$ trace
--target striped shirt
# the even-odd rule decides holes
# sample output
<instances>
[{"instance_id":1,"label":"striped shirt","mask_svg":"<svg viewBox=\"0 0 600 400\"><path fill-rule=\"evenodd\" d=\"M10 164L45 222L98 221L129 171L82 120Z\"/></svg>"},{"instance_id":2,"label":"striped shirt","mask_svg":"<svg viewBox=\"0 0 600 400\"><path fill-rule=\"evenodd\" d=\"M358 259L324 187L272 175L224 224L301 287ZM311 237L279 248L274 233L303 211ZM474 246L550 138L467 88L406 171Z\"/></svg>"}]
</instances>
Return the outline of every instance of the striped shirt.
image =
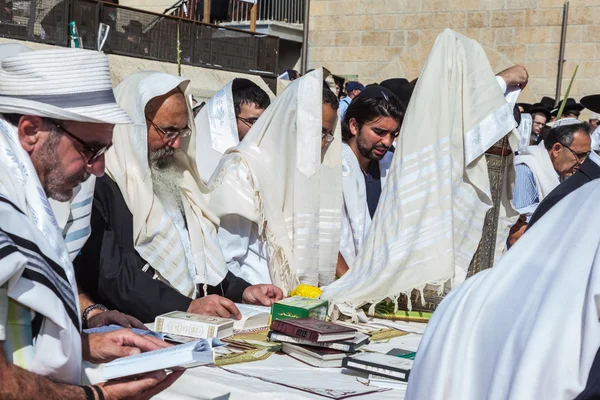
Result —
<instances>
[{"instance_id":1,"label":"striped shirt","mask_svg":"<svg viewBox=\"0 0 600 400\"><path fill-rule=\"evenodd\" d=\"M517 210L534 205L540 202L537 186L537 183L534 175L530 168L525 164L518 164L515 168L516 177L513 192L513 205Z\"/></svg>"}]
</instances>

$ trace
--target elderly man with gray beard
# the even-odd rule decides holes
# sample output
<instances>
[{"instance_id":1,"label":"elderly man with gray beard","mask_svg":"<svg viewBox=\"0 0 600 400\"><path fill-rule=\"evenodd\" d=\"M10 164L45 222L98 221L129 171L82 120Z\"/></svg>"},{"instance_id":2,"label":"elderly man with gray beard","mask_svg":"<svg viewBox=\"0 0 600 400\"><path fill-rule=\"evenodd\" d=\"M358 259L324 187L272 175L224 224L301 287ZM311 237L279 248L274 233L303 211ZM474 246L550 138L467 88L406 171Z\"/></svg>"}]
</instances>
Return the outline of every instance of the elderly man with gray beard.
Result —
<instances>
[{"instance_id":1,"label":"elderly man with gray beard","mask_svg":"<svg viewBox=\"0 0 600 400\"><path fill-rule=\"evenodd\" d=\"M78 281L84 291L95 301L134 316L145 322L152 321L157 315L176 310L225 317L241 317L234 301L269 306L284 295L275 285L252 285L228 272L217 238L218 219L208 208L208 190L199 177L195 162L195 126L189 100L188 80L162 73L142 72L126 78L115 90L118 104L129 113L135 123L115 130L114 146L106 155L106 175L97 180L91 222L93 232L75 262Z\"/></svg>"}]
</instances>

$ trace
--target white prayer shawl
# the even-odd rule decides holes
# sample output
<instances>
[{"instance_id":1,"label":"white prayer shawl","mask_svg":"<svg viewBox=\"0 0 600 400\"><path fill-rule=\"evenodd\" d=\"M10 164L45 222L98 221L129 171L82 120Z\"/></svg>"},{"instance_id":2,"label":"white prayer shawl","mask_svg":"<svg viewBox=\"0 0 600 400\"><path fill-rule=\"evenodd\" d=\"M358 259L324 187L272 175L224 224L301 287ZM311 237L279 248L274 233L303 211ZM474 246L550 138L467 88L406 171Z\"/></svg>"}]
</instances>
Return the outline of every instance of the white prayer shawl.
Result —
<instances>
[{"instance_id":1,"label":"white prayer shawl","mask_svg":"<svg viewBox=\"0 0 600 400\"><path fill-rule=\"evenodd\" d=\"M217 285L224 279L227 269L217 238L218 219L209 211L208 204L209 199L208 190L198 176L195 161L195 127L189 99L189 80L160 72L141 72L126 78L114 91L119 104L133 118L134 124L115 127L114 146L106 153L106 171L118 185L129 209L133 215L133 237L135 248L149 265L156 270L160 278L186 296L193 298L198 296L197 284ZM183 172L181 183L183 201L193 263L187 261L183 241L174 222L154 192L148 158L147 131L145 107L151 99L169 92L177 87L185 94L189 116L188 125L193 131L191 136L181 140L181 149L175 153L176 163Z\"/></svg>"},{"instance_id":2,"label":"white prayer shawl","mask_svg":"<svg viewBox=\"0 0 600 400\"><path fill-rule=\"evenodd\" d=\"M583 186L563 199L526 233L503 257L495 267L476 274L450 293L438 307L427 327L411 372L406 399L507 400L535 399L572 400L584 390L595 355L600 347L599 301L600 297L600 212L600 182L596 180Z\"/></svg>"},{"instance_id":3,"label":"white prayer shawl","mask_svg":"<svg viewBox=\"0 0 600 400\"><path fill-rule=\"evenodd\" d=\"M53 211L58 225L62 230L62 234L66 244L71 262L75 259L91 234L91 217L96 177L92 174L87 180L76 187L72 199L66 202L60 202L53 199L49 199Z\"/></svg>"},{"instance_id":4,"label":"white prayer shawl","mask_svg":"<svg viewBox=\"0 0 600 400\"><path fill-rule=\"evenodd\" d=\"M368 207L365 181L364 176L357 159L351 148L346 143L342 143L342 175L343 195L342 222L340 248L340 252L347 264L351 267L367 235L371 222L371 218ZM388 151L382 160L378 161L381 175L381 187L384 187L394 154L393 152Z\"/></svg>"},{"instance_id":5,"label":"white prayer shawl","mask_svg":"<svg viewBox=\"0 0 600 400\"><path fill-rule=\"evenodd\" d=\"M515 165L524 164L530 169L535 177L540 202L555 188L560 184L559 176L555 170L547 150L544 146L544 142L542 140L538 145L532 146L528 146L524 151L524 153L515 157Z\"/></svg>"},{"instance_id":6,"label":"white prayer shawl","mask_svg":"<svg viewBox=\"0 0 600 400\"><path fill-rule=\"evenodd\" d=\"M591 146L592 150L596 152L600 152L600 126L595 129L591 135L592 144Z\"/></svg>"},{"instance_id":7,"label":"white prayer shawl","mask_svg":"<svg viewBox=\"0 0 600 400\"><path fill-rule=\"evenodd\" d=\"M454 284L463 281L481 239L485 214L493 206L484 151L510 132L511 147L515 148L518 142L512 108L504 98L495 78L484 51L476 41L446 29L438 37L423 69L405 117L388 177L367 237L351 269L341 278L325 289L321 297L335 304L344 303L354 309L368 303L375 304L389 297L395 301L400 294L410 294L414 288L421 290L428 284L441 285L454 278ZM499 229L498 242L505 241L510 225L507 217L518 216L510 207L509 195L512 189L504 188L500 217L504 221Z\"/></svg>"},{"instance_id":8,"label":"white prayer shawl","mask_svg":"<svg viewBox=\"0 0 600 400\"><path fill-rule=\"evenodd\" d=\"M44 319L34 345L34 356L27 368L31 371L54 380L75 384L80 382L82 357L79 318L80 313L74 271L61 232L29 156L20 145L16 128L0 117L0 196L12 203L0 202L0 248L6 256L0 260L0 286L7 285L8 296L34 312L43 315ZM12 205L20 210L15 210Z\"/></svg>"},{"instance_id":9,"label":"white prayer shawl","mask_svg":"<svg viewBox=\"0 0 600 400\"><path fill-rule=\"evenodd\" d=\"M200 177L204 183L208 183L222 156L228 149L236 146L239 142L239 138L232 91L233 80L212 97L195 118L195 122L197 135L196 146L196 161Z\"/></svg>"},{"instance_id":10,"label":"white prayer shawl","mask_svg":"<svg viewBox=\"0 0 600 400\"><path fill-rule=\"evenodd\" d=\"M521 114L521 121L518 127L518 132L520 136L520 141L518 146L517 151L520 154L526 151L526 148L530 146L532 131L532 118L530 114L525 114Z\"/></svg>"},{"instance_id":11,"label":"white prayer shawl","mask_svg":"<svg viewBox=\"0 0 600 400\"><path fill-rule=\"evenodd\" d=\"M257 224L260 236L267 246L269 257L269 272L273 283L287 293L300 283L312 285L325 285L334 281L337 256L339 250L341 209L341 138L339 130L335 132L335 138L322 155L321 149L323 70L320 69L292 82L285 92L276 98L238 146L227 151L223 157L209 184L211 191L211 208L219 217L232 214L241 216Z\"/></svg>"}]
</instances>

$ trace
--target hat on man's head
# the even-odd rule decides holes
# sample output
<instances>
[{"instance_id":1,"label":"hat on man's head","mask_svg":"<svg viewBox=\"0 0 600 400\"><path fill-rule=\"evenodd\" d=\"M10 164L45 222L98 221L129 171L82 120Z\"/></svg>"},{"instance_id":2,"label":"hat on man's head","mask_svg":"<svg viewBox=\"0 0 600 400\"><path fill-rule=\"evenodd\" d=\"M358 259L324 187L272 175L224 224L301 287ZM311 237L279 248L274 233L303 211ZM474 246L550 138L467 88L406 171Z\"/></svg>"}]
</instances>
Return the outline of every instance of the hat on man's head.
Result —
<instances>
[{"instance_id":1,"label":"hat on man's head","mask_svg":"<svg viewBox=\"0 0 600 400\"><path fill-rule=\"evenodd\" d=\"M547 108L544 104L540 103L536 103L532 105L525 112L531 115L538 113L541 113L545 115L547 120L551 119L551 110Z\"/></svg>"},{"instance_id":2,"label":"hat on man's head","mask_svg":"<svg viewBox=\"0 0 600 400\"><path fill-rule=\"evenodd\" d=\"M117 103L114 97L107 56L99 52L81 49L55 49L25 52L2 60L0 71L0 113L12 113L63 120L94 123L119 124L128 124L133 123L128 115Z\"/></svg>"},{"instance_id":3,"label":"hat on man's head","mask_svg":"<svg viewBox=\"0 0 600 400\"><path fill-rule=\"evenodd\" d=\"M381 82L380 86L384 87L390 90L403 103L406 108L410 100L413 90L413 88L408 80L404 78L392 78Z\"/></svg>"},{"instance_id":4,"label":"hat on man's head","mask_svg":"<svg viewBox=\"0 0 600 400\"><path fill-rule=\"evenodd\" d=\"M17 43L7 43L5 44L0 44L0 61L8 57L14 56L21 53L33 51L33 49Z\"/></svg>"},{"instance_id":5,"label":"hat on man's head","mask_svg":"<svg viewBox=\"0 0 600 400\"><path fill-rule=\"evenodd\" d=\"M600 113L600 94L595 94L593 95L589 95L581 98L580 103L586 108L596 113Z\"/></svg>"},{"instance_id":6,"label":"hat on man's head","mask_svg":"<svg viewBox=\"0 0 600 400\"><path fill-rule=\"evenodd\" d=\"M346 91L349 92L356 90L358 90L362 91L366 88L362 84L356 81L350 81L352 82L348 82L346 87Z\"/></svg>"},{"instance_id":7,"label":"hat on man's head","mask_svg":"<svg viewBox=\"0 0 600 400\"><path fill-rule=\"evenodd\" d=\"M545 96L540 100L540 103L538 104L542 104L546 109L551 110L555 108L555 99Z\"/></svg>"},{"instance_id":8,"label":"hat on man's head","mask_svg":"<svg viewBox=\"0 0 600 400\"><path fill-rule=\"evenodd\" d=\"M532 104L528 103L517 103L516 105L519 107L523 108L523 113L529 113L529 111L528 111L532 106Z\"/></svg>"},{"instance_id":9,"label":"hat on man's head","mask_svg":"<svg viewBox=\"0 0 600 400\"><path fill-rule=\"evenodd\" d=\"M573 111L579 112L585 108L582 104L578 103L572 98L567 98L565 106L563 110L563 114ZM552 110L552 115L557 115L558 111L560 108L562 104L562 100L560 100L556 108Z\"/></svg>"}]
</instances>

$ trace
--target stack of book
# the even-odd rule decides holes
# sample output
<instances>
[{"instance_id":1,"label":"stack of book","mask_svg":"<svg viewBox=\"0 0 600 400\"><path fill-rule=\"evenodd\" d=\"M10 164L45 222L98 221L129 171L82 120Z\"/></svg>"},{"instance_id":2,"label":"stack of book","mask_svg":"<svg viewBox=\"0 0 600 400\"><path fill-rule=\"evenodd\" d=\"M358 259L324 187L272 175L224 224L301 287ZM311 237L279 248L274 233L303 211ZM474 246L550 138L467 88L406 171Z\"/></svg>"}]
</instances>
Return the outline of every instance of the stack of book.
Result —
<instances>
[{"instance_id":1,"label":"stack of book","mask_svg":"<svg viewBox=\"0 0 600 400\"><path fill-rule=\"evenodd\" d=\"M416 353L400 349L394 349L386 354L374 353L363 353L354 355L344 358L342 365L346 368L369 373L369 385L372 386L389 388L402 390L406 390L407 385L414 358Z\"/></svg>"},{"instance_id":2,"label":"stack of book","mask_svg":"<svg viewBox=\"0 0 600 400\"><path fill-rule=\"evenodd\" d=\"M290 356L315 367L341 367L343 359L350 353L354 353L362 346L369 342L369 336L358 332L354 329L317 319L311 318L273 320L268 336L270 341L279 342L283 344L282 350Z\"/></svg>"}]
</instances>

